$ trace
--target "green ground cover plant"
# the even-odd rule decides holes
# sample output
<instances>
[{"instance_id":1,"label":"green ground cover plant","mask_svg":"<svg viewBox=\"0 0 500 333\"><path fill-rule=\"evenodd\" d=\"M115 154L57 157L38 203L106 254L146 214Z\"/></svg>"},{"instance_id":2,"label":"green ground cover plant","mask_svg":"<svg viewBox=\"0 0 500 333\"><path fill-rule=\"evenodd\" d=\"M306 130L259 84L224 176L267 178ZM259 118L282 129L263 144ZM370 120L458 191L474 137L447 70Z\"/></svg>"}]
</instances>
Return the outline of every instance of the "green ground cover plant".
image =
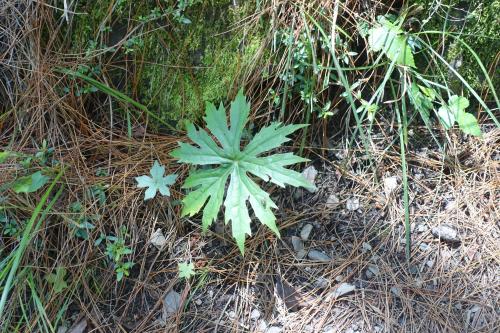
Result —
<instances>
[{"instance_id":1,"label":"green ground cover plant","mask_svg":"<svg viewBox=\"0 0 500 333\"><path fill-rule=\"evenodd\" d=\"M290 140L287 136L307 125L285 125L274 123L260 130L242 150L240 146L244 128L248 120L250 106L241 90L231 104L229 128L226 119L226 111L222 104L217 108L211 103L207 103L205 119L207 127L218 142L214 141L204 129L198 129L191 123L187 123L187 135L198 147L181 142L179 147L170 154L182 163L202 166L219 165L218 167L192 171L182 186L186 189L193 189L183 200L184 206L181 214L193 216L204 206L202 224L206 231L216 219L223 201L227 180L230 179L224 201L225 211L225 224L231 221L232 233L241 252L244 253L245 236L251 234L251 220L247 206L248 201L259 221L267 226L279 237L279 232L272 209L278 208L268 194L258 186L249 174L282 187L287 184L297 187L301 186L313 190L315 185L309 183L300 173L284 167L308 160L288 153L260 156L262 154L276 148Z\"/></svg>"}]
</instances>

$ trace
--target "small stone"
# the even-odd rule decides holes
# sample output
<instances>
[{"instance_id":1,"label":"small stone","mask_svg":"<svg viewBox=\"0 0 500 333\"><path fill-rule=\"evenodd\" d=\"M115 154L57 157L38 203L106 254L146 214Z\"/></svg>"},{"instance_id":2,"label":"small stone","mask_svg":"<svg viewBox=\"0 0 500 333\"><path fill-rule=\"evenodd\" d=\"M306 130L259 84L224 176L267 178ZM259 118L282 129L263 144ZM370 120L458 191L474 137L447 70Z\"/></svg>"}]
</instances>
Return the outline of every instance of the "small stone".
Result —
<instances>
[{"instance_id":1,"label":"small stone","mask_svg":"<svg viewBox=\"0 0 500 333\"><path fill-rule=\"evenodd\" d=\"M384 178L384 190L386 197L390 196L390 195L398 186L398 178L395 176L391 176L393 177L388 177Z\"/></svg>"},{"instance_id":2,"label":"small stone","mask_svg":"<svg viewBox=\"0 0 500 333\"><path fill-rule=\"evenodd\" d=\"M67 333L68 329L69 328L63 325L61 326L59 326L57 330L57 333Z\"/></svg>"},{"instance_id":3,"label":"small stone","mask_svg":"<svg viewBox=\"0 0 500 333\"><path fill-rule=\"evenodd\" d=\"M390 290L396 297L400 297L402 292L400 288L394 286L390 288Z\"/></svg>"},{"instance_id":4,"label":"small stone","mask_svg":"<svg viewBox=\"0 0 500 333\"><path fill-rule=\"evenodd\" d=\"M151 244L155 246L158 250L162 250L163 248L167 243L167 241L160 228L159 228L154 232L153 232L149 240Z\"/></svg>"},{"instance_id":5,"label":"small stone","mask_svg":"<svg viewBox=\"0 0 500 333\"><path fill-rule=\"evenodd\" d=\"M455 200L451 200L453 201L448 202L445 207L445 210L449 212L454 210L457 209L458 205L456 201Z\"/></svg>"},{"instance_id":6,"label":"small stone","mask_svg":"<svg viewBox=\"0 0 500 333\"><path fill-rule=\"evenodd\" d=\"M362 252L365 253L372 250L372 246L369 243L365 242L362 245Z\"/></svg>"},{"instance_id":7,"label":"small stone","mask_svg":"<svg viewBox=\"0 0 500 333\"><path fill-rule=\"evenodd\" d=\"M428 230L428 227L424 224L419 224L416 226L416 230L418 233L422 233Z\"/></svg>"},{"instance_id":8,"label":"small stone","mask_svg":"<svg viewBox=\"0 0 500 333\"><path fill-rule=\"evenodd\" d=\"M360 208L360 206L359 199L355 197L354 198L350 198L346 200L346 206L347 210L354 211Z\"/></svg>"},{"instance_id":9,"label":"small stone","mask_svg":"<svg viewBox=\"0 0 500 333\"><path fill-rule=\"evenodd\" d=\"M481 307L477 305L475 305L469 310L472 314L473 313L477 312L481 310Z\"/></svg>"},{"instance_id":10,"label":"small stone","mask_svg":"<svg viewBox=\"0 0 500 333\"><path fill-rule=\"evenodd\" d=\"M380 271L380 270L377 265L368 265L368 269L366 271L366 276L369 278L373 277L371 276L375 276L379 275ZM370 273L370 276L368 276L368 273Z\"/></svg>"},{"instance_id":11,"label":"small stone","mask_svg":"<svg viewBox=\"0 0 500 333\"><path fill-rule=\"evenodd\" d=\"M225 231L225 225L223 221L218 220L218 221L215 222L214 230L216 234L221 235L223 235Z\"/></svg>"},{"instance_id":12,"label":"small stone","mask_svg":"<svg viewBox=\"0 0 500 333\"><path fill-rule=\"evenodd\" d=\"M429 249L429 245L425 243L420 243L419 245L419 249L424 252Z\"/></svg>"},{"instance_id":13,"label":"small stone","mask_svg":"<svg viewBox=\"0 0 500 333\"><path fill-rule=\"evenodd\" d=\"M330 194L327 200L326 205L330 208L334 208L338 206L340 202L340 201L336 194L332 193L333 194Z\"/></svg>"},{"instance_id":14,"label":"small stone","mask_svg":"<svg viewBox=\"0 0 500 333\"><path fill-rule=\"evenodd\" d=\"M294 251L299 252L304 250L304 245L302 239L296 236L292 236L291 240Z\"/></svg>"},{"instance_id":15,"label":"small stone","mask_svg":"<svg viewBox=\"0 0 500 333\"><path fill-rule=\"evenodd\" d=\"M163 300L163 304L162 319L165 321L179 310L181 303L181 295L173 290L169 291Z\"/></svg>"},{"instance_id":16,"label":"small stone","mask_svg":"<svg viewBox=\"0 0 500 333\"><path fill-rule=\"evenodd\" d=\"M337 277L336 275L335 281L338 282L342 282L340 281L344 280L344 276L342 275L338 275Z\"/></svg>"},{"instance_id":17,"label":"small stone","mask_svg":"<svg viewBox=\"0 0 500 333\"><path fill-rule=\"evenodd\" d=\"M329 256L322 252L316 250L312 250L308 252L308 255L309 259L317 261L327 262L331 260L331 259Z\"/></svg>"},{"instance_id":18,"label":"small stone","mask_svg":"<svg viewBox=\"0 0 500 333\"><path fill-rule=\"evenodd\" d=\"M296 256L298 259L302 259L306 257L307 253L307 250L303 249L299 251L298 251L296 255ZM310 267L306 267L306 269L308 268Z\"/></svg>"},{"instance_id":19,"label":"small stone","mask_svg":"<svg viewBox=\"0 0 500 333\"><path fill-rule=\"evenodd\" d=\"M196 306L197 305L201 305L202 304L202 300L198 299L196 300L195 301Z\"/></svg>"},{"instance_id":20,"label":"small stone","mask_svg":"<svg viewBox=\"0 0 500 333\"><path fill-rule=\"evenodd\" d=\"M337 298L347 294L355 290L357 288L353 285L348 283L341 283L331 294L331 295L333 298Z\"/></svg>"},{"instance_id":21,"label":"small stone","mask_svg":"<svg viewBox=\"0 0 500 333\"><path fill-rule=\"evenodd\" d=\"M434 265L434 260L428 260L427 262L426 260L426 265L430 268L432 268Z\"/></svg>"},{"instance_id":22,"label":"small stone","mask_svg":"<svg viewBox=\"0 0 500 333\"><path fill-rule=\"evenodd\" d=\"M436 227L432 228L431 232L435 237L447 242L457 242L459 241L458 234L456 230L450 226L445 224L443 224Z\"/></svg>"},{"instance_id":23,"label":"small stone","mask_svg":"<svg viewBox=\"0 0 500 333\"><path fill-rule=\"evenodd\" d=\"M409 270L410 274L415 275L419 273L419 269L417 265L410 265Z\"/></svg>"},{"instance_id":24,"label":"small stone","mask_svg":"<svg viewBox=\"0 0 500 333\"><path fill-rule=\"evenodd\" d=\"M87 326L87 322L86 318L82 318L81 320L72 326L71 327L66 333L82 333L86 331Z\"/></svg>"},{"instance_id":25,"label":"small stone","mask_svg":"<svg viewBox=\"0 0 500 333\"><path fill-rule=\"evenodd\" d=\"M267 324L265 320L260 320L257 326L258 333L259 332L265 332L267 328Z\"/></svg>"},{"instance_id":26,"label":"small stone","mask_svg":"<svg viewBox=\"0 0 500 333\"><path fill-rule=\"evenodd\" d=\"M308 240L308 239L313 228L314 227L310 224L305 224L300 233L300 235L301 239L305 241Z\"/></svg>"},{"instance_id":27,"label":"small stone","mask_svg":"<svg viewBox=\"0 0 500 333\"><path fill-rule=\"evenodd\" d=\"M236 313L233 311L229 311L228 314L229 318L234 319L236 317Z\"/></svg>"},{"instance_id":28,"label":"small stone","mask_svg":"<svg viewBox=\"0 0 500 333\"><path fill-rule=\"evenodd\" d=\"M316 279L313 284L316 288L327 288L330 283L331 282L327 279L323 277L320 277Z\"/></svg>"},{"instance_id":29,"label":"small stone","mask_svg":"<svg viewBox=\"0 0 500 333\"><path fill-rule=\"evenodd\" d=\"M374 327L374 331L377 333L382 332L382 327L378 325L375 325Z\"/></svg>"},{"instance_id":30,"label":"small stone","mask_svg":"<svg viewBox=\"0 0 500 333\"><path fill-rule=\"evenodd\" d=\"M272 326L268 328L267 327L266 333L278 333L282 332L282 328L277 326Z\"/></svg>"},{"instance_id":31,"label":"small stone","mask_svg":"<svg viewBox=\"0 0 500 333\"><path fill-rule=\"evenodd\" d=\"M302 174L311 184L315 185L315 179L318 173L318 172L313 165L310 166L303 170ZM317 191L317 189L308 189L309 192L313 193Z\"/></svg>"},{"instance_id":32,"label":"small stone","mask_svg":"<svg viewBox=\"0 0 500 333\"><path fill-rule=\"evenodd\" d=\"M255 309L253 309L250 315L250 317L252 320L256 320L260 318L261 314L259 310Z\"/></svg>"}]
</instances>

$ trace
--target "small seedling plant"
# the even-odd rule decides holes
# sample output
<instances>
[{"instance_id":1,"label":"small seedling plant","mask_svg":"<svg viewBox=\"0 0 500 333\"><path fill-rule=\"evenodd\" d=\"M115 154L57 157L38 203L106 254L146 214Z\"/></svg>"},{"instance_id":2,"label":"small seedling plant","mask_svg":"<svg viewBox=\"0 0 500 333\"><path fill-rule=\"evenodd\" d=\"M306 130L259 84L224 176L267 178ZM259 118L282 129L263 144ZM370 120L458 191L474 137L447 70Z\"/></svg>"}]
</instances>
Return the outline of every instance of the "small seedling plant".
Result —
<instances>
[{"instance_id":1,"label":"small seedling plant","mask_svg":"<svg viewBox=\"0 0 500 333\"><path fill-rule=\"evenodd\" d=\"M195 145L181 142L178 148L170 154L181 162L204 167L197 169L192 169L182 188L191 190L183 200L182 215L193 216L203 208L202 229L206 231L217 218L220 208L224 204L224 219L226 224L231 222L232 234L243 255L246 235L251 235L251 220L247 202L249 202L257 219L279 236L279 232L272 209L276 209L277 205L273 202L268 193L261 189L254 179L259 178L264 181L283 187L287 184L298 187L313 189L314 185L297 172L284 167L309 160L289 153L284 153L262 156L265 153L280 146L290 140L287 136L306 125L302 124L286 125L277 122L261 129L245 147L241 148L242 133L249 118L250 106L240 89L230 108L230 123L228 128L225 107L221 104L218 109L211 103L207 103L205 121L208 129L217 141L203 129L198 129L191 123L187 122L187 135ZM226 192L226 184L229 179L229 184Z\"/></svg>"},{"instance_id":2,"label":"small seedling plant","mask_svg":"<svg viewBox=\"0 0 500 333\"><path fill-rule=\"evenodd\" d=\"M195 275L195 273L194 268L195 268L193 263L183 262L182 262L178 264L179 278L182 278L187 280L191 277Z\"/></svg>"},{"instance_id":3,"label":"small seedling plant","mask_svg":"<svg viewBox=\"0 0 500 333\"><path fill-rule=\"evenodd\" d=\"M135 178L138 188L146 188L144 200L148 200L154 198L157 192L164 196L170 196L169 186L173 184L177 178L177 174L170 174L164 177L165 171L165 166L160 165L158 161L155 161L150 171L150 176L145 175L141 176Z\"/></svg>"},{"instance_id":4,"label":"small seedling plant","mask_svg":"<svg viewBox=\"0 0 500 333\"><path fill-rule=\"evenodd\" d=\"M105 253L114 266L116 274L116 278L118 282L122 280L124 276L129 276L129 270L134 266L134 262L130 261L126 261L126 256L127 256L133 253L133 250L125 245L126 241L125 239L128 235L126 227L122 226L117 236L107 235L103 234L96 240L95 245L98 246L105 240Z\"/></svg>"}]
</instances>

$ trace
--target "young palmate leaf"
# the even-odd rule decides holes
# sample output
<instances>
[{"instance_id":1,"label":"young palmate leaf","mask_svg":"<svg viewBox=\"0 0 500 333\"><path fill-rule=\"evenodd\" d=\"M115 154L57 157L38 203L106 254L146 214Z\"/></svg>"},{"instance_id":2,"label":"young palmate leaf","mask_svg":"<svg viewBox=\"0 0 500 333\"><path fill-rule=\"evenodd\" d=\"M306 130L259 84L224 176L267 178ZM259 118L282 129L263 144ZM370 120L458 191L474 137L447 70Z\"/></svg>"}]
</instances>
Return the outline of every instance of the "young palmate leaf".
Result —
<instances>
[{"instance_id":1,"label":"young palmate leaf","mask_svg":"<svg viewBox=\"0 0 500 333\"><path fill-rule=\"evenodd\" d=\"M371 50L374 51L381 51L392 61L399 65L415 67L415 64L411 48L407 41L408 39L403 33L403 31L397 26L384 17L379 18L379 24L373 28L369 30L368 42Z\"/></svg>"},{"instance_id":2,"label":"young palmate leaf","mask_svg":"<svg viewBox=\"0 0 500 333\"><path fill-rule=\"evenodd\" d=\"M251 235L250 225L251 221L247 205L248 200L257 219L279 235L272 209L277 207L267 192L263 191L249 174L283 187L287 184L298 187L315 188L300 173L284 168L287 166L308 160L289 153L284 153L260 157L261 154L278 147L289 140L288 135L305 126L301 124L284 126L280 123L273 123L259 131L242 151L240 147L242 133L249 116L250 106L241 90L231 104L229 129L226 118L226 112L222 104L217 109L212 103L207 103L205 120L207 127L216 139L218 143L203 129L197 130L193 124L187 123L187 135L198 147L184 143L179 143L180 147L170 154L181 162L196 165L218 165L218 167L192 171L182 187L193 190L183 200L184 206L181 214L191 216L197 213L204 205L202 221L203 230L207 229L216 218L223 202L226 183L230 180L224 202L225 210L225 223L231 221L232 233L241 252L244 253L245 234Z\"/></svg>"},{"instance_id":3,"label":"young palmate leaf","mask_svg":"<svg viewBox=\"0 0 500 333\"><path fill-rule=\"evenodd\" d=\"M194 264L193 263L189 263L183 262L178 264L179 276L179 278L183 278L188 279L192 276L195 275L194 266Z\"/></svg>"},{"instance_id":4,"label":"young palmate leaf","mask_svg":"<svg viewBox=\"0 0 500 333\"><path fill-rule=\"evenodd\" d=\"M66 284L65 277L67 272L65 268L63 267L57 267L55 271L55 273L52 273L46 276L46 280L52 285L54 292L55 293L57 294L61 292L68 287L67 282Z\"/></svg>"},{"instance_id":5,"label":"young palmate leaf","mask_svg":"<svg viewBox=\"0 0 500 333\"><path fill-rule=\"evenodd\" d=\"M137 187L142 188L149 187L145 192L145 196L144 201L155 197L158 190L163 196L170 196L170 192L168 186L173 184L177 178L177 174L172 174L164 176L165 171L165 167L159 164L158 161L155 161L153 166L150 171L151 177L145 175L134 178L138 183Z\"/></svg>"},{"instance_id":6,"label":"young palmate leaf","mask_svg":"<svg viewBox=\"0 0 500 333\"><path fill-rule=\"evenodd\" d=\"M467 134L477 136L481 136L482 134L481 130L475 117L470 113L465 112L465 109L469 106L469 102L467 98L460 96L454 95L449 98L448 105L444 105L438 109L438 115L442 123L447 130L452 127L456 121L463 132Z\"/></svg>"}]
</instances>

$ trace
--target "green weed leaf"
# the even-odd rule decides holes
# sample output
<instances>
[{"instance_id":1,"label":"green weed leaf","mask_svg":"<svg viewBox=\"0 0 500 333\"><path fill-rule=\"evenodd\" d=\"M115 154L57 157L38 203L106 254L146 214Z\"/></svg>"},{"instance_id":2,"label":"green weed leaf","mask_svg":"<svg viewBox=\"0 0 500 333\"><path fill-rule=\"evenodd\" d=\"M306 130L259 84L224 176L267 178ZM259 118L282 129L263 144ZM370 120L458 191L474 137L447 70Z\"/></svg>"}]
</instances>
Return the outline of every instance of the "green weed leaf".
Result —
<instances>
[{"instance_id":1,"label":"green weed leaf","mask_svg":"<svg viewBox=\"0 0 500 333\"><path fill-rule=\"evenodd\" d=\"M165 167L159 164L158 161L155 161L153 166L150 171L151 177L145 175L134 178L138 183L137 187L142 188L149 187L145 192L145 196L144 200L148 200L155 197L158 190L163 196L170 196L170 192L168 186L173 184L177 178L177 174L172 174L164 176L165 171Z\"/></svg>"},{"instance_id":2,"label":"green weed leaf","mask_svg":"<svg viewBox=\"0 0 500 333\"><path fill-rule=\"evenodd\" d=\"M57 267L55 273L52 273L46 276L46 280L51 284L54 291L57 294L61 292L68 287L67 282L66 284L65 277L67 272L65 268L63 267Z\"/></svg>"},{"instance_id":3,"label":"green weed leaf","mask_svg":"<svg viewBox=\"0 0 500 333\"><path fill-rule=\"evenodd\" d=\"M178 264L179 276L179 278L183 278L188 279L192 276L195 275L194 266L194 264L192 263L188 263L184 262Z\"/></svg>"},{"instance_id":4,"label":"green weed leaf","mask_svg":"<svg viewBox=\"0 0 500 333\"><path fill-rule=\"evenodd\" d=\"M8 158L11 154L11 152L9 151L0 151L0 163L4 163Z\"/></svg>"},{"instance_id":5,"label":"green weed leaf","mask_svg":"<svg viewBox=\"0 0 500 333\"><path fill-rule=\"evenodd\" d=\"M31 193L36 191L46 184L48 181L50 179L39 171L31 175L18 178L14 183L12 187L16 193Z\"/></svg>"},{"instance_id":6,"label":"green weed leaf","mask_svg":"<svg viewBox=\"0 0 500 333\"><path fill-rule=\"evenodd\" d=\"M430 120L430 112L433 108L433 104L432 101L436 98L436 94L435 90L412 83L411 88L408 92L409 98L410 96L410 101L415 107L422 117L426 123Z\"/></svg>"},{"instance_id":7,"label":"green weed leaf","mask_svg":"<svg viewBox=\"0 0 500 333\"><path fill-rule=\"evenodd\" d=\"M438 109L438 113L440 120L447 130L452 127L456 121L462 131L466 134L477 136L481 136L482 134L476 118L470 113L465 112L465 109L469 106L469 102L467 98L460 96L454 95L449 98L448 105L444 105Z\"/></svg>"},{"instance_id":8,"label":"green weed leaf","mask_svg":"<svg viewBox=\"0 0 500 333\"><path fill-rule=\"evenodd\" d=\"M218 109L211 103L207 103L205 120L207 127L217 140L219 144L203 129L196 129L192 123L187 124L187 135L197 146L179 142L180 147L171 153L172 156L178 158L179 162L197 165L218 165L218 167L192 171L182 187L186 189L193 189L183 200L184 206L181 214L191 216L197 213L204 205L202 221L203 230L207 230L216 218L223 202L225 187L229 178L229 184L224 202L225 210L225 223L231 221L232 233L242 253L244 253L245 235L251 235L250 225L251 221L247 205L248 200L258 220L279 235L272 209L277 207L268 194L260 188L249 174L283 187L287 184L297 187L314 188L300 173L284 168L287 166L308 160L289 153L278 154L262 157L258 156L290 140L286 136L307 125L288 125L284 126L280 123L273 123L259 131L242 151L240 147L240 143L244 127L248 119L250 106L241 90L231 104L230 113L230 126L228 127L225 108L221 104Z\"/></svg>"},{"instance_id":9,"label":"green weed leaf","mask_svg":"<svg viewBox=\"0 0 500 333\"><path fill-rule=\"evenodd\" d=\"M412 67L416 67L415 64L412 51L410 46L408 43L408 38L404 35L402 30L385 18L382 18L376 26L369 30L368 42L372 51L382 52L392 61L399 65Z\"/></svg>"},{"instance_id":10,"label":"green weed leaf","mask_svg":"<svg viewBox=\"0 0 500 333\"><path fill-rule=\"evenodd\" d=\"M477 119L472 114L465 112L459 114L457 121L461 130L466 134L472 135L475 136L482 136L482 133L477 121Z\"/></svg>"}]
</instances>

